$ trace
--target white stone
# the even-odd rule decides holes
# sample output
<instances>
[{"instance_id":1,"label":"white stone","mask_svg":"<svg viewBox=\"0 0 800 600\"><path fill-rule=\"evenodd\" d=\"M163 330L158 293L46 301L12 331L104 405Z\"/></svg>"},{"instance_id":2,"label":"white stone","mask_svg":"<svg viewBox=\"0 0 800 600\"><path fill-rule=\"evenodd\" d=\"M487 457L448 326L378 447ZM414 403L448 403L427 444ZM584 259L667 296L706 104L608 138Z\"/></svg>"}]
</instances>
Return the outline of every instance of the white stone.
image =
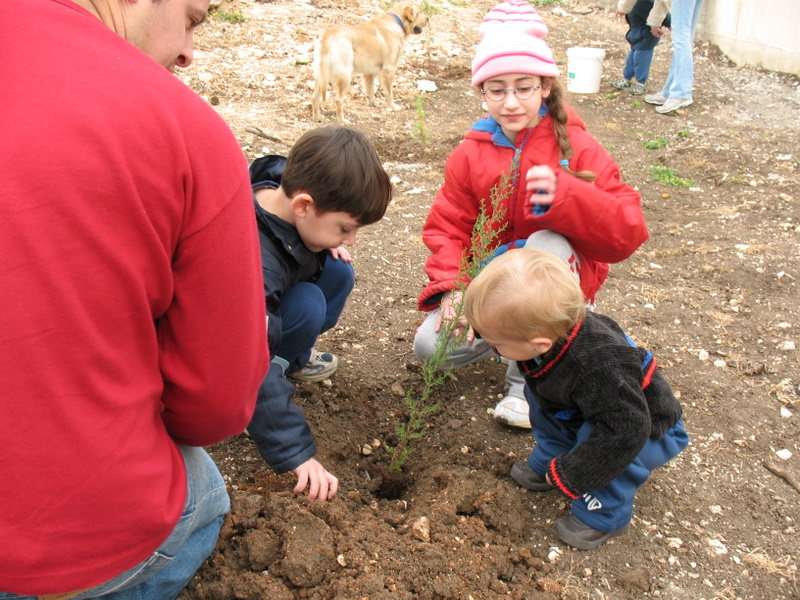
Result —
<instances>
[{"instance_id":1,"label":"white stone","mask_svg":"<svg viewBox=\"0 0 800 600\"><path fill-rule=\"evenodd\" d=\"M727 554L728 550L726 546L720 541L715 539L711 539L707 541L714 549L717 554Z\"/></svg>"}]
</instances>

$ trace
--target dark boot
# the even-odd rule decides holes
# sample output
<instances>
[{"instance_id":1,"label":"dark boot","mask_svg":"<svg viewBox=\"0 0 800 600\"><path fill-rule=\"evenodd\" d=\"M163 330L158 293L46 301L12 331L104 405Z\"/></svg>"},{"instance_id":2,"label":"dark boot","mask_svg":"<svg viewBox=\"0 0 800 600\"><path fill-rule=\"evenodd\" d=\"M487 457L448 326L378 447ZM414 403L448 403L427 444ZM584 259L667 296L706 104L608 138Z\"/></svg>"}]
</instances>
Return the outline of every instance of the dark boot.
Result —
<instances>
[{"instance_id":1,"label":"dark boot","mask_svg":"<svg viewBox=\"0 0 800 600\"><path fill-rule=\"evenodd\" d=\"M627 524L623 527L615 531L609 532L605 532L594 529L582 522L574 516L572 515L557 520L553 526L553 530L560 539L571 546L583 550L589 550L594 549L613 537L621 536L629 530L631 524Z\"/></svg>"},{"instance_id":2,"label":"dark boot","mask_svg":"<svg viewBox=\"0 0 800 600\"><path fill-rule=\"evenodd\" d=\"M528 466L527 462L516 462L512 467L510 471L511 476L518 484L527 489L535 491L547 491L553 489L553 486L547 482L545 476L534 471Z\"/></svg>"}]
</instances>

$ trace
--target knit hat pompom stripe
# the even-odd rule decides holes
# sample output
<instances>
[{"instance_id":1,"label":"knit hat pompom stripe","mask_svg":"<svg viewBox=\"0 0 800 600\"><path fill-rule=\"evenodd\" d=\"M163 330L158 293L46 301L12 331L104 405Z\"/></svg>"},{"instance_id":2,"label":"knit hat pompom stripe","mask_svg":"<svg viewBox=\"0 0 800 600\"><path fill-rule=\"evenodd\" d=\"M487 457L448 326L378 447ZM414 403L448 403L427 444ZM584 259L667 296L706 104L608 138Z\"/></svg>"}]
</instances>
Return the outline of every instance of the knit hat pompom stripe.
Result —
<instances>
[{"instance_id":1,"label":"knit hat pompom stripe","mask_svg":"<svg viewBox=\"0 0 800 600\"><path fill-rule=\"evenodd\" d=\"M475 57L472 64L472 84L477 87L487 80L502 75L516 73L535 75L543 77L558 77L558 72L552 52L543 39L548 29L537 12L524 0L508 0L492 8L479 27L479 33L482 38L477 48Z\"/></svg>"},{"instance_id":2,"label":"knit hat pompom stripe","mask_svg":"<svg viewBox=\"0 0 800 600\"><path fill-rule=\"evenodd\" d=\"M537 53L532 49L522 49L516 48L504 53L500 56L494 55L486 56L479 62L477 57L473 64L473 84L478 85L496 76L507 74L529 74L533 75L557 77L558 71L555 62L548 48L546 52ZM475 84L475 76L481 73L480 80Z\"/></svg>"},{"instance_id":3,"label":"knit hat pompom stripe","mask_svg":"<svg viewBox=\"0 0 800 600\"><path fill-rule=\"evenodd\" d=\"M509 0L494 7L485 17L479 28L479 35L482 37L498 26L513 26L523 33L543 38L548 34L547 26L539 15L526 0Z\"/></svg>"}]
</instances>

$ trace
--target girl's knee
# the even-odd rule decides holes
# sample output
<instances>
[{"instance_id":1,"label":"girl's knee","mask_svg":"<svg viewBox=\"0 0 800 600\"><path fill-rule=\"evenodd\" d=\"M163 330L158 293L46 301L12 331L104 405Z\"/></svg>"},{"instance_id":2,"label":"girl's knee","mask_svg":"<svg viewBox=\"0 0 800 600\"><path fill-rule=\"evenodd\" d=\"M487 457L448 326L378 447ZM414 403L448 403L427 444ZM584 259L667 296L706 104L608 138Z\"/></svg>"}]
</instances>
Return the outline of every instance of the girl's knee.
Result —
<instances>
[{"instance_id":1,"label":"girl's knee","mask_svg":"<svg viewBox=\"0 0 800 600\"><path fill-rule=\"evenodd\" d=\"M420 325L415 333L413 344L413 350L416 357L421 361L428 359L434 354L439 335L435 330L437 317L435 311L428 314L422 324Z\"/></svg>"},{"instance_id":2,"label":"girl's knee","mask_svg":"<svg viewBox=\"0 0 800 600\"><path fill-rule=\"evenodd\" d=\"M414 353L418 360L423 361L429 359L433 354L435 349L436 337L432 338L419 330L418 330L415 335L412 348Z\"/></svg>"}]
</instances>

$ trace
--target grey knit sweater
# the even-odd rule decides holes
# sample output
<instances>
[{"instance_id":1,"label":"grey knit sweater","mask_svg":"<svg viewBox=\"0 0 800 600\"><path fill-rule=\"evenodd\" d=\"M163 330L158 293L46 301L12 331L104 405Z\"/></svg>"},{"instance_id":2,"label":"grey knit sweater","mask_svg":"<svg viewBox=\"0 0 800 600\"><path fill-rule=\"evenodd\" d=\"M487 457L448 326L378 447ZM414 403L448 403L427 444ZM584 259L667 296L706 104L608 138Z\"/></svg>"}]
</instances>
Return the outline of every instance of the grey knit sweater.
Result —
<instances>
[{"instance_id":1,"label":"grey knit sweater","mask_svg":"<svg viewBox=\"0 0 800 600\"><path fill-rule=\"evenodd\" d=\"M573 499L603 487L623 472L639 453L649 438L659 439L678 422L682 414L682 408L657 366L655 360L647 350L636 347L617 324L609 317L589 312L584 320L574 327L567 339L559 341L549 352L538 359L517 363L528 385L544 411L561 419L568 427L579 428L585 421L595 426L587 439L569 452L552 460L548 472L551 480L561 492Z\"/></svg>"}]
</instances>

